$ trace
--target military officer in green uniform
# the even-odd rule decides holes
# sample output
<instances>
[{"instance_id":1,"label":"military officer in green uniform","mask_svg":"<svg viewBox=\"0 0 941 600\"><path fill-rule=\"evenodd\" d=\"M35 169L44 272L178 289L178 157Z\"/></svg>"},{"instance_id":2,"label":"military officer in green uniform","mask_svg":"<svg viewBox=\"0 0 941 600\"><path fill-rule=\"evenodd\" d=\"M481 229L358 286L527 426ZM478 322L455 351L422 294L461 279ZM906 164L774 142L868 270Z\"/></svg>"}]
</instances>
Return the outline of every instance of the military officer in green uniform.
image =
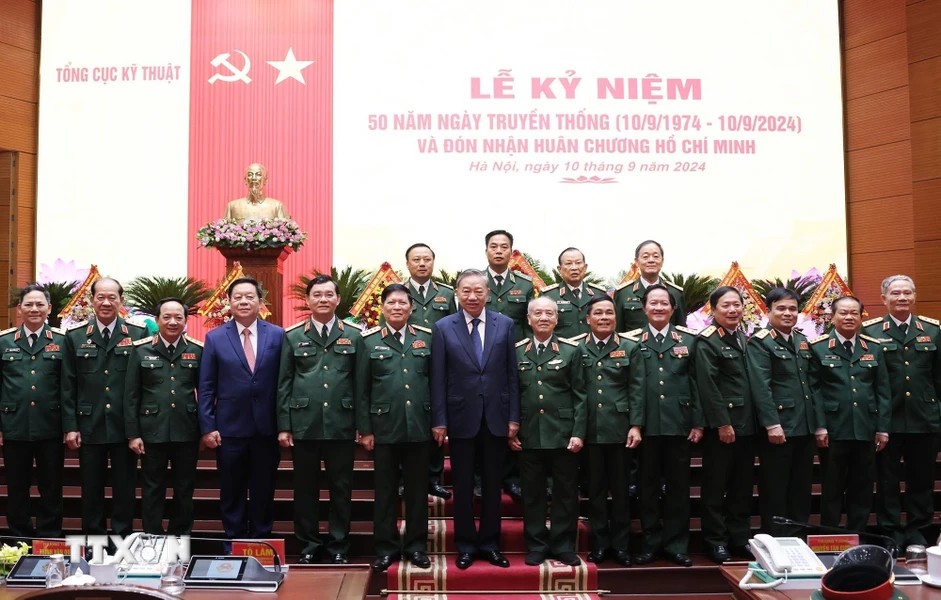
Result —
<instances>
[{"instance_id":1,"label":"military officer in green uniform","mask_svg":"<svg viewBox=\"0 0 941 600\"><path fill-rule=\"evenodd\" d=\"M62 486L64 458L60 388L64 341L63 331L48 327L46 321L51 307L48 292L40 285L32 284L20 289L18 308L23 325L0 332L0 441L2 445L7 487L7 521L11 535L18 537L62 537ZM36 479L40 498L36 508L36 522L33 526L30 491L34 458L36 463Z\"/></svg>"},{"instance_id":2,"label":"military officer in green uniform","mask_svg":"<svg viewBox=\"0 0 941 600\"><path fill-rule=\"evenodd\" d=\"M423 243L416 243L409 247L405 252L406 262L410 277L406 285L413 301L413 309L409 318L409 324L422 326L429 329L440 319L456 311L453 289L449 286L436 282L432 278L434 272L435 254L429 246ZM451 492L441 485L444 461L444 448L432 444L429 469L428 494L447 499L451 498Z\"/></svg>"},{"instance_id":3,"label":"military officer in green uniform","mask_svg":"<svg viewBox=\"0 0 941 600\"><path fill-rule=\"evenodd\" d=\"M588 472L588 494L590 505L591 551L587 557L590 562L599 563L610 555L622 566L630 566L630 508L627 473L631 452L642 442L641 430L644 420L644 398L645 370L638 343L623 334L615 334L616 312L613 300L606 294L602 293L591 298L585 305L590 333L578 335L586 388ZM610 491L611 509L607 506Z\"/></svg>"},{"instance_id":4,"label":"military officer in green uniform","mask_svg":"<svg viewBox=\"0 0 941 600\"><path fill-rule=\"evenodd\" d=\"M517 345L521 400L521 423L518 437L511 441L511 449L521 451L519 462L520 466L524 521L524 536L528 549L524 562L529 565L540 565L549 555L568 565L579 565L580 561L576 553L578 452L583 449L587 423L586 396L582 357L577 343L554 335L557 318L556 303L547 298L538 298L529 303L528 318L534 337L522 340ZM550 476L552 480L551 514L547 514L546 486ZM552 524L546 527L547 516Z\"/></svg>"},{"instance_id":5,"label":"military officer in green uniform","mask_svg":"<svg viewBox=\"0 0 941 600\"><path fill-rule=\"evenodd\" d=\"M375 486L374 537L377 557L371 567L378 572L386 571L401 555L419 568L429 568L430 561L427 555L428 513L426 486L431 443L431 411L429 381L431 330L408 323L413 304L408 288L400 284L390 284L382 290L382 311L386 324L363 333L363 351L357 357L357 427L364 447L375 452ZM401 539L397 527L398 499L397 490L400 468L404 483L405 535Z\"/></svg>"},{"instance_id":6,"label":"military officer in green uniform","mask_svg":"<svg viewBox=\"0 0 941 600\"><path fill-rule=\"evenodd\" d=\"M485 235L489 294L486 308L503 314L514 321L517 341L529 336L527 316L527 305L534 296L534 289L531 278L524 274L510 270L509 265L512 256L514 239L511 233L504 230L494 230Z\"/></svg>"},{"instance_id":7,"label":"military officer in green uniform","mask_svg":"<svg viewBox=\"0 0 941 600\"><path fill-rule=\"evenodd\" d=\"M893 275L885 279L881 284L882 299L889 313L863 323L863 333L880 340L888 371L892 397L890 440L883 451L876 455L877 489L875 508L878 524L889 531L899 545L917 544L927 545L921 529L933 522L933 503L934 471L941 427L941 331L937 320L914 314L916 295L915 284L909 276ZM904 500L900 493L900 482L905 479ZM903 509L907 516L904 526L900 520Z\"/></svg>"},{"instance_id":8,"label":"military officer in green uniform","mask_svg":"<svg viewBox=\"0 0 941 600\"><path fill-rule=\"evenodd\" d=\"M780 516L806 523L810 517L812 476L815 451L814 436L816 425L812 391L809 382L809 364L811 353L806 337L796 328L799 296L792 289L774 288L767 293L765 303L769 311L769 327L757 331L747 344L747 351L750 387L759 424L767 434L756 433L760 461L759 478L759 495L762 529L775 537L800 535L800 531L786 525L773 524L772 516Z\"/></svg>"},{"instance_id":9,"label":"military officer in green uniform","mask_svg":"<svg viewBox=\"0 0 941 600\"><path fill-rule=\"evenodd\" d=\"M329 276L320 275L309 281L306 292L311 317L286 330L286 339L282 347L278 386L278 425L280 446L292 448L295 473L304 474L294 478L295 533L304 546L298 563L312 564L325 550L332 564L346 564L348 560L351 511L351 491L355 442L355 402L356 396L355 363L361 344L361 336L358 329L344 325L334 314L340 299L338 286ZM322 541L319 534L320 461L324 463L330 497L327 538Z\"/></svg>"},{"instance_id":10,"label":"military officer in green uniform","mask_svg":"<svg viewBox=\"0 0 941 600\"><path fill-rule=\"evenodd\" d=\"M529 326L527 316L528 302L534 298L534 289L531 279L524 274L510 270L509 265L512 256L514 239L510 232L503 230L494 230L485 235L485 249L488 262L487 270L489 295L487 299L486 309L493 310L513 319L516 341L520 340L529 336ZM514 453L508 453L505 460L503 488L513 499L520 500L521 488L519 478L518 456Z\"/></svg>"},{"instance_id":11,"label":"military officer in green uniform","mask_svg":"<svg viewBox=\"0 0 941 600\"><path fill-rule=\"evenodd\" d=\"M720 564L728 560L731 554L745 558L752 558L746 547L750 534L750 518L755 455L754 446L755 422L754 409L750 395L744 335L738 330L743 314L743 297L735 287L721 286L711 294L710 301L715 323L701 332L697 341L695 361L696 378L707 426L703 441L702 531L712 561Z\"/></svg>"},{"instance_id":12,"label":"military officer in green uniform","mask_svg":"<svg viewBox=\"0 0 941 600\"><path fill-rule=\"evenodd\" d=\"M839 527L842 507L846 507L846 529L865 530L872 505L872 491L875 478L875 454L884 450L889 440L888 432L891 421L891 391L885 357L879 339L860 334L863 303L854 296L842 296L832 303L832 331L809 342L812 350L810 386L816 395L815 402L818 428L816 432L817 446L827 450L822 466L821 525Z\"/></svg>"},{"instance_id":13,"label":"military officer in green uniform","mask_svg":"<svg viewBox=\"0 0 941 600\"><path fill-rule=\"evenodd\" d=\"M134 342L134 351L129 361L125 392L125 424L129 448L140 457L142 517L144 532L157 535L190 535L193 527L193 503L200 435L197 411L197 394L202 343L183 335L186 322L187 308L179 298L164 298L157 305L157 335ZM173 495L167 530L163 528L168 472L173 477Z\"/></svg>"},{"instance_id":14,"label":"military officer in green uniform","mask_svg":"<svg viewBox=\"0 0 941 600\"><path fill-rule=\"evenodd\" d=\"M646 288L642 299L648 324L627 334L638 341L645 374L643 441L640 448L640 475L639 498L641 524L643 533L641 552L632 559L635 564L649 564L661 556L680 566L693 566L688 553L690 504L689 494L691 445L699 443L703 436L704 422L697 386L694 381L694 355L697 341L695 331L670 323L675 310L675 298L665 285L653 284ZM666 483L661 499L661 482Z\"/></svg>"},{"instance_id":15,"label":"military officer in green uniform","mask_svg":"<svg viewBox=\"0 0 941 600\"><path fill-rule=\"evenodd\" d=\"M673 325L686 325L686 313L682 288L660 277L663 264L663 250L661 245L653 240L645 240L636 247L634 260L640 273L639 277L625 282L616 287L614 298L618 311L618 332L624 332L643 327L646 323L642 300L645 289L650 285L659 283L667 286L676 306L672 319Z\"/></svg>"},{"instance_id":16,"label":"military officer in green uniform","mask_svg":"<svg viewBox=\"0 0 941 600\"><path fill-rule=\"evenodd\" d=\"M555 332L559 337L573 338L590 330L586 320L588 302L593 296L606 293L605 289L584 281L587 265L583 253L577 248L571 247L564 250L560 255L558 269L563 279L562 284L554 284L540 289L540 295L544 295L555 301L557 305L559 322Z\"/></svg>"},{"instance_id":17,"label":"military officer in green uniform","mask_svg":"<svg viewBox=\"0 0 941 600\"><path fill-rule=\"evenodd\" d=\"M118 315L123 303L123 288L115 279L102 278L91 284L91 293L95 319L75 325L66 332L63 362L62 395L63 429L67 446L78 451L82 489L82 530L87 535L107 534L104 490L110 467L112 495L111 531L116 535L127 536L133 531L137 457L129 448L125 427L124 398L127 369L134 342L146 336L146 329L127 322Z\"/></svg>"}]
</instances>

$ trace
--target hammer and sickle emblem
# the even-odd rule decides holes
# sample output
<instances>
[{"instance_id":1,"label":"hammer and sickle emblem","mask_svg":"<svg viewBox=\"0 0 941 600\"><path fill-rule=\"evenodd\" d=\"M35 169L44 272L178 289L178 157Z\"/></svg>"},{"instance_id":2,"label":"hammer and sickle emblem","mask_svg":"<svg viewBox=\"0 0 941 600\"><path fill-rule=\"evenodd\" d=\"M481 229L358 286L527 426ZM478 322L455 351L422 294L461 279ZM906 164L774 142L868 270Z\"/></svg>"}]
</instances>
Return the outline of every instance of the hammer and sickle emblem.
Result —
<instances>
[{"instance_id":1,"label":"hammer and sickle emblem","mask_svg":"<svg viewBox=\"0 0 941 600\"><path fill-rule=\"evenodd\" d=\"M244 67L240 70L229 62L230 53L221 53L211 60L212 67L223 67L230 72L228 74L216 73L207 81L213 85L217 80L227 82L243 81L246 84L252 81L247 75L251 67L251 63L249 57L243 52L238 49L234 50L244 58Z\"/></svg>"}]
</instances>

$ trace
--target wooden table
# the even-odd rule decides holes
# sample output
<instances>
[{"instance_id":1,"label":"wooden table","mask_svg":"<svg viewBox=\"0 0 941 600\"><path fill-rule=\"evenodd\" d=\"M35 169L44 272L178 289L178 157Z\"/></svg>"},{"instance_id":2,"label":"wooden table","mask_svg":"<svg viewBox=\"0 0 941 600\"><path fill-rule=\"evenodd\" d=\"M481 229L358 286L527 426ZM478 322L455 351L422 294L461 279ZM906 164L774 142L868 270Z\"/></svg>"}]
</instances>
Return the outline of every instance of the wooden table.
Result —
<instances>
[{"instance_id":1,"label":"wooden table","mask_svg":"<svg viewBox=\"0 0 941 600\"><path fill-rule=\"evenodd\" d=\"M309 600L314 597L326 600L362 600L365 596L369 578L368 568L359 567L350 568L291 566L285 577L284 581L277 594L232 590L208 590L187 589L182 597L200 599L225 597L226 600L232 600L276 598L280 600ZM4 585L0 589L0 600L16 599L37 588L10 588Z\"/></svg>"},{"instance_id":2,"label":"wooden table","mask_svg":"<svg viewBox=\"0 0 941 600\"><path fill-rule=\"evenodd\" d=\"M807 589L801 590L743 590L738 586L747 569L744 563L737 565L725 565L720 568L720 572L729 584L732 593L738 600L809 600L814 590ZM941 590L923 584L915 585L898 586L897 589L901 590L910 600L941 600Z\"/></svg>"}]
</instances>

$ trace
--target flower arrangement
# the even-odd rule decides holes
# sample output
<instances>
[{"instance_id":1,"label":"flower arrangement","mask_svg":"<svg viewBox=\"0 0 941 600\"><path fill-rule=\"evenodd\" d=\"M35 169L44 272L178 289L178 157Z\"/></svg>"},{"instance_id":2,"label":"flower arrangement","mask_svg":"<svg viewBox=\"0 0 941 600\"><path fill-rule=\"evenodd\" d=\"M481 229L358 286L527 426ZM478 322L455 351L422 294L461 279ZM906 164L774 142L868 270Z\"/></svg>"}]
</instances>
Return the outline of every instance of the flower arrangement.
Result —
<instances>
[{"instance_id":1,"label":"flower arrangement","mask_svg":"<svg viewBox=\"0 0 941 600\"><path fill-rule=\"evenodd\" d=\"M275 218L258 220L248 219L243 221L231 219L220 219L206 224L197 231L196 237L201 247L261 249L288 246L297 251L307 239L307 234L301 230L297 222L291 219Z\"/></svg>"},{"instance_id":2,"label":"flower arrangement","mask_svg":"<svg viewBox=\"0 0 941 600\"><path fill-rule=\"evenodd\" d=\"M20 541L16 546L11 546L5 543L0 548L0 577L6 577L19 558L29 553L30 546L24 542Z\"/></svg>"},{"instance_id":3,"label":"flower arrangement","mask_svg":"<svg viewBox=\"0 0 941 600\"><path fill-rule=\"evenodd\" d=\"M366 298L365 303L358 317L359 324L365 329L374 327L379 324L382 313L382 306L381 295L383 290L387 284L381 284L376 286L370 295Z\"/></svg>"},{"instance_id":4,"label":"flower arrangement","mask_svg":"<svg viewBox=\"0 0 941 600\"><path fill-rule=\"evenodd\" d=\"M206 329L212 329L222 325L231 319L231 313L229 301L227 296L222 296L204 316L206 317L204 322Z\"/></svg>"}]
</instances>

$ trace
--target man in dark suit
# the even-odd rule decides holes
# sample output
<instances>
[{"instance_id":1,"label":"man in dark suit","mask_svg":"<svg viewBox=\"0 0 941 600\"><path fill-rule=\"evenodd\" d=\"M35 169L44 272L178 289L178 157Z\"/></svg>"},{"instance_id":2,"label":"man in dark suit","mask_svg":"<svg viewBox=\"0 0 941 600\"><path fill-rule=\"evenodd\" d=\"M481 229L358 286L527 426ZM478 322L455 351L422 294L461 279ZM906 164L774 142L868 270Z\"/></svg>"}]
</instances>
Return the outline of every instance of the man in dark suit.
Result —
<instances>
[{"instance_id":1,"label":"man in dark suit","mask_svg":"<svg viewBox=\"0 0 941 600\"><path fill-rule=\"evenodd\" d=\"M131 450L140 456L142 520L144 532L157 535L190 535L193 523L193 497L197 472L199 433L196 392L199 379L199 362L202 352L202 344L183 335L188 309L179 298L164 298L157 305L158 335L134 342L135 349L129 362L125 393L126 430ZM166 501L167 481L172 478L173 495L167 530L162 525Z\"/></svg>"},{"instance_id":2,"label":"man in dark suit","mask_svg":"<svg viewBox=\"0 0 941 600\"><path fill-rule=\"evenodd\" d=\"M278 386L278 438L281 446L292 449L294 468L294 509L295 535L304 544L298 564L311 564L326 550L328 561L334 564L348 563L352 484L356 433L355 426L356 385L355 364L361 343L359 328L345 326L335 312L341 300L337 283L328 275L318 275L307 284L306 293L311 316L287 329L282 353ZM329 490L328 535L323 540L319 533L319 500L322 461Z\"/></svg>"},{"instance_id":3,"label":"man in dark suit","mask_svg":"<svg viewBox=\"0 0 941 600\"><path fill-rule=\"evenodd\" d=\"M126 536L132 532L135 504L135 488L137 457L127 446L124 412L125 379L133 342L146 336L144 328L126 322L118 315L123 302L123 288L115 279L101 278L90 287L95 318L71 328L66 335L62 372L62 414L66 445L73 450L78 449L82 484L82 530L86 535L102 535L106 533L105 486L110 469L112 493L111 528L115 535Z\"/></svg>"},{"instance_id":4,"label":"man in dark suit","mask_svg":"<svg viewBox=\"0 0 941 600\"><path fill-rule=\"evenodd\" d=\"M513 321L499 313L485 309L488 295L488 275L476 269L461 272L456 286L461 311L438 321L433 330L431 386L433 435L439 447L449 435L454 487L455 535L458 553L456 564L459 569L469 568L477 553L495 566L508 567L509 563L499 550L501 474L509 443L515 443L520 423L520 401ZM473 475L475 456L480 463L482 486L480 529L476 530L473 509Z\"/></svg>"},{"instance_id":5,"label":"man in dark suit","mask_svg":"<svg viewBox=\"0 0 941 600\"><path fill-rule=\"evenodd\" d=\"M203 441L207 447L217 449L217 463L220 473L220 495L222 523L228 538L261 538L270 536L272 527L272 511L276 472L280 456L276 426L276 393L283 329L258 319L262 294L261 286L253 278L240 278L232 282L227 291L233 319L207 334L200 367L198 395L199 422Z\"/></svg>"},{"instance_id":6,"label":"man in dark suit","mask_svg":"<svg viewBox=\"0 0 941 600\"><path fill-rule=\"evenodd\" d=\"M0 432L8 491L7 522L12 536L36 536L62 537L62 486L64 451L62 440L61 388L60 379L63 355L64 337L60 330L51 328L45 323L50 311L49 291L34 283L20 290L18 310L24 324L0 333ZM36 526L32 522L30 491L34 458L36 463L36 478L40 499L36 506Z\"/></svg>"}]
</instances>

